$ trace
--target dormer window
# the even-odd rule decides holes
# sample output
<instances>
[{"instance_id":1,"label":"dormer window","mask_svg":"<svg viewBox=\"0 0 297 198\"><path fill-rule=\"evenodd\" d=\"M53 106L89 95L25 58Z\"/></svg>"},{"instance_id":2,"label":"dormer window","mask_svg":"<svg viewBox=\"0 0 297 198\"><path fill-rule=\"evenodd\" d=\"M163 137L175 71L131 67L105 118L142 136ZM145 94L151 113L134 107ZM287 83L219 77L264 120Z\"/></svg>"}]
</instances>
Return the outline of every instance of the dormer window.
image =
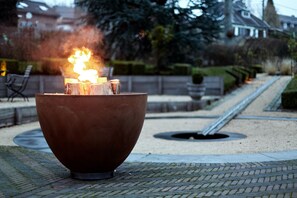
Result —
<instances>
[{"instance_id":1,"label":"dormer window","mask_svg":"<svg viewBox=\"0 0 297 198\"><path fill-rule=\"evenodd\" d=\"M244 18L250 18L250 12L246 10L242 10L241 13Z\"/></svg>"}]
</instances>

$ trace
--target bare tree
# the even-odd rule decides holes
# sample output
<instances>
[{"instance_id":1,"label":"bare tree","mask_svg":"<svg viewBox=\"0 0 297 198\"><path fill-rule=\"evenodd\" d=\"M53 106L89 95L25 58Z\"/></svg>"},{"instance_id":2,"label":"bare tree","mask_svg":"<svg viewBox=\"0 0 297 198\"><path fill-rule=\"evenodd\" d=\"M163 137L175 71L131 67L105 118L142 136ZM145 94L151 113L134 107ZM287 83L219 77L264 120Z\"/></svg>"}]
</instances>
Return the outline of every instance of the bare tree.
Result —
<instances>
[{"instance_id":1,"label":"bare tree","mask_svg":"<svg viewBox=\"0 0 297 198\"><path fill-rule=\"evenodd\" d=\"M278 15L275 8L273 0L268 0L267 3L267 4L264 11L264 19L270 26L275 27L280 27L280 23Z\"/></svg>"}]
</instances>

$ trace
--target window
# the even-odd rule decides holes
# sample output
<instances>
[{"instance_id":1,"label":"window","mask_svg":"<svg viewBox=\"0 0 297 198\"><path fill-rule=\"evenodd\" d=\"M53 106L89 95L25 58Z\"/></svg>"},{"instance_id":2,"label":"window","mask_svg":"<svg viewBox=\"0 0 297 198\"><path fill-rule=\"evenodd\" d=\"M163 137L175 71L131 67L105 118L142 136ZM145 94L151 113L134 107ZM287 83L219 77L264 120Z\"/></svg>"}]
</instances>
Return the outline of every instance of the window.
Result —
<instances>
[{"instance_id":1,"label":"window","mask_svg":"<svg viewBox=\"0 0 297 198\"><path fill-rule=\"evenodd\" d=\"M238 28L238 35L241 36L250 36L250 34L251 30L246 28Z\"/></svg>"},{"instance_id":2,"label":"window","mask_svg":"<svg viewBox=\"0 0 297 198\"><path fill-rule=\"evenodd\" d=\"M250 12L245 10L244 9L241 13L244 18L250 18Z\"/></svg>"}]
</instances>

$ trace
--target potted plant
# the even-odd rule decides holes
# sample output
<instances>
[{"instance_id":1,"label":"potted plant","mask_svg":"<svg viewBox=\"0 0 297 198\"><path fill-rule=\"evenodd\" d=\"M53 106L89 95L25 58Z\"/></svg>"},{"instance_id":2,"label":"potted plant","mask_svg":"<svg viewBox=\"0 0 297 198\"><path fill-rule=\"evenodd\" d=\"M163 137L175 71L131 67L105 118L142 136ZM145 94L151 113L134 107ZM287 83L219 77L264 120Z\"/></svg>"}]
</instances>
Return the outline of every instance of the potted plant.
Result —
<instances>
[{"instance_id":1,"label":"potted plant","mask_svg":"<svg viewBox=\"0 0 297 198\"><path fill-rule=\"evenodd\" d=\"M205 92L206 89L204 84L203 83L203 74L201 73L196 73L192 74L192 83L188 82L187 85L188 92L190 96L193 100L199 100L204 96Z\"/></svg>"}]
</instances>

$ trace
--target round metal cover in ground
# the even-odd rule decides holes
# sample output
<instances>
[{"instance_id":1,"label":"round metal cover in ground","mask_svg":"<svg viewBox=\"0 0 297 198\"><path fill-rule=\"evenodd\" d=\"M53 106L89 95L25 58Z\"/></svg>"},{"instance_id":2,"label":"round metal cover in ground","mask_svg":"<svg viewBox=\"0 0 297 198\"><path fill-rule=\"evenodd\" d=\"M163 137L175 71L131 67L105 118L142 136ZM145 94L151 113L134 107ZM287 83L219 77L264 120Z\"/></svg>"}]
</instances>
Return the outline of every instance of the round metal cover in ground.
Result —
<instances>
[{"instance_id":1,"label":"round metal cover in ground","mask_svg":"<svg viewBox=\"0 0 297 198\"><path fill-rule=\"evenodd\" d=\"M246 136L242 134L229 132L216 133L213 135L208 135L204 136L204 135L198 133L198 131L190 131L182 132L179 131L175 132L165 132L159 133L154 135L155 138L166 139L166 140L185 141L228 141L246 138Z\"/></svg>"}]
</instances>

